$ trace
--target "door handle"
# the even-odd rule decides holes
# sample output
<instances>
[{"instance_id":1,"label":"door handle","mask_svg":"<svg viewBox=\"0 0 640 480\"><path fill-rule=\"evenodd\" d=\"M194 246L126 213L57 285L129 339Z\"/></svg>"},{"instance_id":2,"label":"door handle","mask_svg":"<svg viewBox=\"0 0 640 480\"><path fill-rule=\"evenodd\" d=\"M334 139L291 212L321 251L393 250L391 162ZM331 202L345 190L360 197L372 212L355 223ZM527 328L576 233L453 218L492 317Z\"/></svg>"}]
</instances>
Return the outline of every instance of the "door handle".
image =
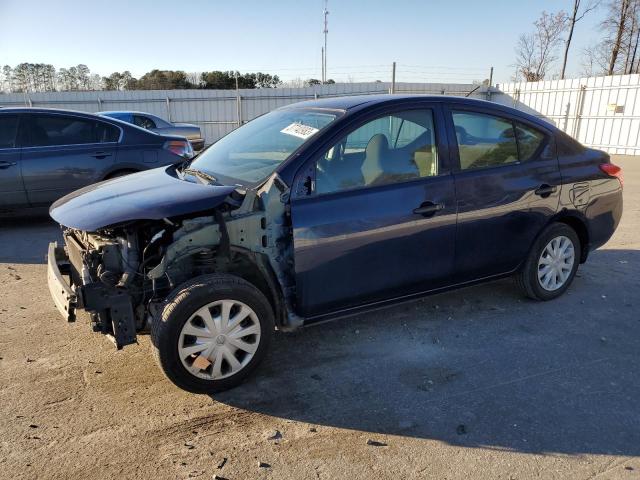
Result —
<instances>
[{"instance_id":1,"label":"door handle","mask_svg":"<svg viewBox=\"0 0 640 480\"><path fill-rule=\"evenodd\" d=\"M2 161L4 162L0 162L0 169L4 169L8 168L12 166L16 166L17 164L17 162L6 162Z\"/></svg>"},{"instance_id":2,"label":"door handle","mask_svg":"<svg viewBox=\"0 0 640 480\"><path fill-rule=\"evenodd\" d=\"M414 209L412 213L422 215L426 217L432 216L440 210L444 209L444 205L439 203L435 203L430 201L426 201L421 204L420 207Z\"/></svg>"},{"instance_id":3,"label":"door handle","mask_svg":"<svg viewBox=\"0 0 640 480\"><path fill-rule=\"evenodd\" d=\"M548 198L551 194L556 192L557 188L556 186L552 186L547 184L543 184L543 185L536 189L534 193L539 196L543 198Z\"/></svg>"},{"instance_id":4,"label":"door handle","mask_svg":"<svg viewBox=\"0 0 640 480\"><path fill-rule=\"evenodd\" d=\"M89 155L91 156L98 159L103 159L112 155L111 153L105 152L96 152L92 154Z\"/></svg>"}]
</instances>

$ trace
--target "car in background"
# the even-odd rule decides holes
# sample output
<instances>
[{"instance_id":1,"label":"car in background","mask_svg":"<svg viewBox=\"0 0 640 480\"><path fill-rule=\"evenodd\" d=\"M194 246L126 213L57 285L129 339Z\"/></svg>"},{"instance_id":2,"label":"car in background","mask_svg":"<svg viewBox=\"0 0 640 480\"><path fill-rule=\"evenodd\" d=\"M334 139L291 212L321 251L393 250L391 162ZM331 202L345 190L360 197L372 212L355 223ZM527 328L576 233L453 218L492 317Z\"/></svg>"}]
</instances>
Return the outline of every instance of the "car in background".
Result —
<instances>
[{"instance_id":1,"label":"car in background","mask_svg":"<svg viewBox=\"0 0 640 480\"><path fill-rule=\"evenodd\" d=\"M168 134L181 136L187 138L195 151L201 151L204 147L204 139L200 128L196 125L185 123L171 123L159 117L145 112L129 111L104 111L97 114L120 120L160 134Z\"/></svg>"},{"instance_id":2,"label":"car in background","mask_svg":"<svg viewBox=\"0 0 640 480\"><path fill-rule=\"evenodd\" d=\"M66 110L26 108L1 108L0 113L0 212L11 212L30 207L46 207L59 198L75 190L100 181L151 168L180 163L194 155L191 145L182 137L156 134L117 120L86 113Z\"/></svg>"}]
</instances>

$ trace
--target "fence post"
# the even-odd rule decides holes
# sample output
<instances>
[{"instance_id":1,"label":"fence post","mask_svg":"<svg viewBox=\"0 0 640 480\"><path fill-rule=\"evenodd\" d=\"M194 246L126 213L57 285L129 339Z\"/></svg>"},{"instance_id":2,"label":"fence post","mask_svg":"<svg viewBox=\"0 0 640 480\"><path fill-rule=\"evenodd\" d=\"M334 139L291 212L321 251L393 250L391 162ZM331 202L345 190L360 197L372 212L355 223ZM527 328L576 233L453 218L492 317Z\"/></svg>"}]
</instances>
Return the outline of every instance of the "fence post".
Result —
<instances>
[{"instance_id":1,"label":"fence post","mask_svg":"<svg viewBox=\"0 0 640 480\"><path fill-rule=\"evenodd\" d=\"M167 95L166 98L166 102L167 118L170 123L172 121L171 116L170 99Z\"/></svg>"},{"instance_id":2,"label":"fence post","mask_svg":"<svg viewBox=\"0 0 640 480\"><path fill-rule=\"evenodd\" d=\"M569 102L567 102L565 110L564 122L564 126L562 130L566 133L567 132L569 116L571 103Z\"/></svg>"},{"instance_id":3,"label":"fence post","mask_svg":"<svg viewBox=\"0 0 640 480\"><path fill-rule=\"evenodd\" d=\"M239 128L242 124L242 119L241 114L242 116L241 105L241 97L239 93L239 85L237 71L235 75L236 97L236 101L237 125Z\"/></svg>"},{"instance_id":4,"label":"fence post","mask_svg":"<svg viewBox=\"0 0 640 480\"><path fill-rule=\"evenodd\" d=\"M97 99L98 107L98 111L102 111L102 101L100 97L98 95Z\"/></svg>"},{"instance_id":5,"label":"fence post","mask_svg":"<svg viewBox=\"0 0 640 480\"><path fill-rule=\"evenodd\" d=\"M390 93L393 94L395 93L396 87L396 62L394 61L392 65L392 77L391 88Z\"/></svg>"},{"instance_id":6,"label":"fence post","mask_svg":"<svg viewBox=\"0 0 640 480\"><path fill-rule=\"evenodd\" d=\"M581 85L578 93L578 97L576 105L576 111L573 128L573 132L572 137L577 140L580 132L580 125L583 111L585 95L586 85Z\"/></svg>"}]
</instances>

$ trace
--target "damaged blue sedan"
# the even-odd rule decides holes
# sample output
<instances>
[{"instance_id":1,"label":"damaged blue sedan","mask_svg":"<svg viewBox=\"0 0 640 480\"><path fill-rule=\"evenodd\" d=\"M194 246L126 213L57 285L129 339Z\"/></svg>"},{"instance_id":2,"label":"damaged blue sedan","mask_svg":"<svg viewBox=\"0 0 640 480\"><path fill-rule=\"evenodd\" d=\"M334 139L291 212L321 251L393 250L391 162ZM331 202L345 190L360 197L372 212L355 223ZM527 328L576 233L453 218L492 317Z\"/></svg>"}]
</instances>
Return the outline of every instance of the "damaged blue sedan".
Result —
<instances>
[{"instance_id":1,"label":"damaged blue sedan","mask_svg":"<svg viewBox=\"0 0 640 480\"><path fill-rule=\"evenodd\" d=\"M49 245L48 283L55 304L68 321L75 321L77 309L88 311L94 331L107 335L119 349L135 342L138 334L150 332L155 355L163 372L176 385L191 392L212 393L236 386L253 371L266 354L274 330L288 330L476 283L512 275L522 293L535 300L552 300L565 292L590 251L606 243L616 229L622 213L622 174L605 153L586 148L541 119L504 106L466 98L384 95L323 99L291 105L259 117L227 135L190 162L142 172L88 186L56 201L49 214L63 226L65 245Z\"/></svg>"}]
</instances>

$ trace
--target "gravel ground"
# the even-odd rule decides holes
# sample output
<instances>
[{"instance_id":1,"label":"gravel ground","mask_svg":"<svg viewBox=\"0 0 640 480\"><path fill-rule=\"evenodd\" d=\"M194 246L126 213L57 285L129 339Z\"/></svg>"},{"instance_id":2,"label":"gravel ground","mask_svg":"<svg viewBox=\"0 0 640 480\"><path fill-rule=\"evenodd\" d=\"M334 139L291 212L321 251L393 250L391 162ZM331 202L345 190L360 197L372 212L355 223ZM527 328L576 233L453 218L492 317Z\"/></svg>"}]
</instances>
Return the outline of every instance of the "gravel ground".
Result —
<instances>
[{"instance_id":1,"label":"gravel ground","mask_svg":"<svg viewBox=\"0 0 640 480\"><path fill-rule=\"evenodd\" d=\"M59 236L57 227L46 220L6 220L0 226L0 478L182 478L272 479L536 478L640 478L640 272L640 158L615 159L625 170L625 214L616 235L583 266L567 295L546 304L524 300L507 280L434 296L417 302L276 337L269 358L245 385L212 398L181 392L164 378L152 359L148 337L118 353L105 337L90 332L86 315L75 324L65 324L55 309L47 291L44 258L47 243Z\"/></svg>"}]
</instances>

